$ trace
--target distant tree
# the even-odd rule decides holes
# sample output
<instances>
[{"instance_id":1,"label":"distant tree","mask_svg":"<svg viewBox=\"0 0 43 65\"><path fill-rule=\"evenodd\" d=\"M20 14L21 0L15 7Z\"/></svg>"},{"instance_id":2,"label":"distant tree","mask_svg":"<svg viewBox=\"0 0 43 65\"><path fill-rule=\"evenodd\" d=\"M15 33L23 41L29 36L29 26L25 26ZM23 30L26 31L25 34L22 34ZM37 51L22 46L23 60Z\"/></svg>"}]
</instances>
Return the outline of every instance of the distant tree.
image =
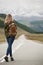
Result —
<instances>
[{"instance_id":1,"label":"distant tree","mask_svg":"<svg viewBox=\"0 0 43 65\"><path fill-rule=\"evenodd\" d=\"M6 16L6 14L1 14L0 12L0 17L5 18Z\"/></svg>"},{"instance_id":2,"label":"distant tree","mask_svg":"<svg viewBox=\"0 0 43 65\"><path fill-rule=\"evenodd\" d=\"M4 21L1 21L0 19L0 28L3 28L4 26Z\"/></svg>"}]
</instances>

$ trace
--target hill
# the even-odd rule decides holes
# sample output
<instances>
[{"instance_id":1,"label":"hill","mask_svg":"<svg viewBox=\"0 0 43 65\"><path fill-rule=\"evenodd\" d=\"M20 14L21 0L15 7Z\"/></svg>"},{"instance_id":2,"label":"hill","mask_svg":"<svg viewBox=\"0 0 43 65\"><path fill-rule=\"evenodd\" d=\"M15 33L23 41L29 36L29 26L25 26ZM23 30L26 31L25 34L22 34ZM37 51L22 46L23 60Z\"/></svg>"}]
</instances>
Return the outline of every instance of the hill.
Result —
<instances>
[{"instance_id":1,"label":"hill","mask_svg":"<svg viewBox=\"0 0 43 65\"><path fill-rule=\"evenodd\" d=\"M6 14L0 14L0 28L3 28L4 26L4 20L6 16Z\"/></svg>"},{"instance_id":2,"label":"hill","mask_svg":"<svg viewBox=\"0 0 43 65\"><path fill-rule=\"evenodd\" d=\"M30 23L32 26L30 28L38 32L43 33L43 20L38 20L40 21L33 21Z\"/></svg>"},{"instance_id":3,"label":"hill","mask_svg":"<svg viewBox=\"0 0 43 65\"><path fill-rule=\"evenodd\" d=\"M18 24L18 26L19 26L27 31L31 33L38 33L38 34L43 34L43 20L36 20L36 21L31 21L31 22L28 20L28 21L25 21L25 20L19 20L19 21L18 20L16 24ZM19 25L20 24L20 25Z\"/></svg>"},{"instance_id":4,"label":"hill","mask_svg":"<svg viewBox=\"0 0 43 65\"><path fill-rule=\"evenodd\" d=\"M15 23L16 23L18 27L23 28L21 29L28 31L26 32L34 33L43 34L43 20L30 21L30 23L28 19L27 21L25 20L18 20L20 21L15 21ZM4 20L6 16L6 14L0 14L0 27L3 28L4 26Z\"/></svg>"},{"instance_id":5,"label":"hill","mask_svg":"<svg viewBox=\"0 0 43 65\"><path fill-rule=\"evenodd\" d=\"M5 18L6 16L6 14L4 14L0 13L0 17Z\"/></svg>"},{"instance_id":6,"label":"hill","mask_svg":"<svg viewBox=\"0 0 43 65\"><path fill-rule=\"evenodd\" d=\"M17 26L27 31L27 32L39 34L43 34L43 21L41 22L40 20L40 24L38 20L38 22L36 21L37 22L32 22L30 23L26 21L16 21Z\"/></svg>"}]
</instances>

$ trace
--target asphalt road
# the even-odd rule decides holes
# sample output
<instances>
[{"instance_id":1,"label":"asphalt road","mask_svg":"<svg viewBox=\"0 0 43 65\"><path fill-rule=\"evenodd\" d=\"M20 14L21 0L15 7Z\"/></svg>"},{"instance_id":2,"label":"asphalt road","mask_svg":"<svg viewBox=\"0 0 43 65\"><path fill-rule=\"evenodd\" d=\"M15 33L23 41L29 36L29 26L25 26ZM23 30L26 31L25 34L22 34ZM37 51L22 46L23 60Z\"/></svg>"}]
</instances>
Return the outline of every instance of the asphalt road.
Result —
<instances>
[{"instance_id":1,"label":"asphalt road","mask_svg":"<svg viewBox=\"0 0 43 65\"><path fill-rule=\"evenodd\" d=\"M8 63L4 62L1 62L0 60L0 65L43 65L43 44L39 43L41 42L36 42L31 40L27 40L24 35L21 35L19 38L14 41L13 46L13 56L15 59L15 61L11 62L10 59ZM6 51L7 45L8 44L0 44L0 59L4 56ZM6 42L5 41L5 43L6 43Z\"/></svg>"}]
</instances>

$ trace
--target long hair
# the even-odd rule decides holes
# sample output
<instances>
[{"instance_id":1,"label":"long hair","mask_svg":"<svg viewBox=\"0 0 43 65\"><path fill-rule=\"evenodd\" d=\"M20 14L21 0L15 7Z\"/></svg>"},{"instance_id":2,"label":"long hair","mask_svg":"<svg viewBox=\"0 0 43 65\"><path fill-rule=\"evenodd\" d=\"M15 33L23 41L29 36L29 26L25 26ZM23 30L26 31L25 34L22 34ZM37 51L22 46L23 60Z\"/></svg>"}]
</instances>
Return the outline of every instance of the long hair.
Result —
<instances>
[{"instance_id":1,"label":"long hair","mask_svg":"<svg viewBox=\"0 0 43 65\"><path fill-rule=\"evenodd\" d=\"M12 21L12 16L13 15L10 14L6 15L5 22L3 23L6 23Z\"/></svg>"}]
</instances>

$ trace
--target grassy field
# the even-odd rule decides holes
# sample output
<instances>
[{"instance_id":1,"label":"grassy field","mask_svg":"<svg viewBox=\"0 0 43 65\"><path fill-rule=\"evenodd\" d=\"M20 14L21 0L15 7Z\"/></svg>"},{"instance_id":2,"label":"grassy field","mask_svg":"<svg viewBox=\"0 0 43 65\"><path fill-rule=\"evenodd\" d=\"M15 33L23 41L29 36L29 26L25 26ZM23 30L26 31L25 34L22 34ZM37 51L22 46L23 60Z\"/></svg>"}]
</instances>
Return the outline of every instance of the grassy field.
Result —
<instances>
[{"instance_id":1,"label":"grassy field","mask_svg":"<svg viewBox=\"0 0 43 65\"><path fill-rule=\"evenodd\" d=\"M0 42L5 42L5 40L4 29L0 28Z\"/></svg>"},{"instance_id":2,"label":"grassy field","mask_svg":"<svg viewBox=\"0 0 43 65\"><path fill-rule=\"evenodd\" d=\"M18 27L17 30L17 34L16 38L17 38L21 35L24 34L28 40L29 39L39 41L43 42L43 34L32 34L24 30L22 30L22 29ZM4 29L1 29L0 27L0 42L5 42L6 41L5 38Z\"/></svg>"},{"instance_id":3,"label":"grassy field","mask_svg":"<svg viewBox=\"0 0 43 65\"><path fill-rule=\"evenodd\" d=\"M43 42L43 34L30 34L25 36L27 37L25 38L29 39L39 41Z\"/></svg>"}]
</instances>

